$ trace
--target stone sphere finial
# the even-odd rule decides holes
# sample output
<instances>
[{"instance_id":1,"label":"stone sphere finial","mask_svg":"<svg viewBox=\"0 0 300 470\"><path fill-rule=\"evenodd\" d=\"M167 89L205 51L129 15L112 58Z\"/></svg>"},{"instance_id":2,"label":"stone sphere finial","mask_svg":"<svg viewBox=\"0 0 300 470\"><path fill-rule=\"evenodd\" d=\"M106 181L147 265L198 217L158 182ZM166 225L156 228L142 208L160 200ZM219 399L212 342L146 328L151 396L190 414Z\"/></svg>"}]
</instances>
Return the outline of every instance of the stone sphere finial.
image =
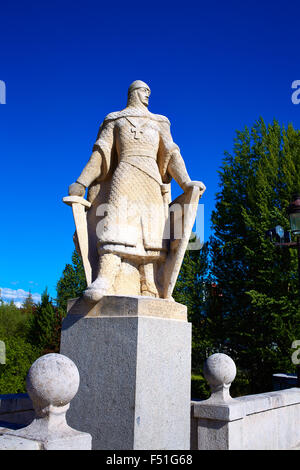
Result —
<instances>
[{"instance_id":1,"label":"stone sphere finial","mask_svg":"<svg viewBox=\"0 0 300 470\"><path fill-rule=\"evenodd\" d=\"M53 407L62 407L68 405L78 391L80 378L78 370L75 364L66 356L59 354L51 353L40 357L33 363L29 370L26 380L26 384L28 393L33 402L34 407L37 413L45 409L51 405Z\"/></svg>"},{"instance_id":2,"label":"stone sphere finial","mask_svg":"<svg viewBox=\"0 0 300 470\"><path fill-rule=\"evenodd\" d=\"M210 386L212 394L209 400L220 401L225 401L232 400L229 393L229 389L231 384L234 380L236 375L236 367L234 362L228 355L221 353L215 353L206 360L204 364L203 373Z\"/></svg>"}]
</instances>

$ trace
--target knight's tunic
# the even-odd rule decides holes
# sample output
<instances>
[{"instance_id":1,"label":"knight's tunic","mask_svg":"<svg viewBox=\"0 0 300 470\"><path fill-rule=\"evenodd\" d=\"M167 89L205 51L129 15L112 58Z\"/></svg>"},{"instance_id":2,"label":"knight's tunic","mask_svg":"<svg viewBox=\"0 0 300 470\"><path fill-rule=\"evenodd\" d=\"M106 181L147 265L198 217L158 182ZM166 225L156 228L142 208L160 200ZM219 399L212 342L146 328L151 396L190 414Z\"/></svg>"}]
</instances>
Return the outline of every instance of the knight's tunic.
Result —
<instances>
[{"instance_id":1,"label":"knight's tunic","mask_svg":"<svg viewBox=\"0 0 300 470\"><path fill-rule=\"evenodd\" d=\"M96 224L95 228L98 241L98 251L103 252L113 252L125 257L144 257L154 259L160 258L166 251L168 242L164 238L164 232L166 219L165 204L163 193L164 186L169 183L172 177L167 169L173 153L177 152L181 159L179 148L173 141L170 131L170 123L166 117L153 114L148 111L127 107L122 111L109 114L104 120L95 143L93 155L77 181L90 188L90 194L96 188L97 197L93 196L94 201L90 210L90 224ZM184 162L182 168L183 174L182 179L186 177Z\"/></svg>"}]
</instances>

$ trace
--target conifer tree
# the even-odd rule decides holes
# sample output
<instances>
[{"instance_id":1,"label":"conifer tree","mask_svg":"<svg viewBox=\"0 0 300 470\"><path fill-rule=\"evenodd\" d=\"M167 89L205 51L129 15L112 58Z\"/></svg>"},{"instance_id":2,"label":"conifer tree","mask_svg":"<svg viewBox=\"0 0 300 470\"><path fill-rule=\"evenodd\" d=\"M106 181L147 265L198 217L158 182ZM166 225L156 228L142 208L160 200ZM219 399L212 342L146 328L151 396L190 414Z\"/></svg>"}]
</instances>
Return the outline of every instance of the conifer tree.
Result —
<instances>
[{"instance_id":1,"label":"conifer tree","mask_svg":"<svg viewBox=\"0 0 300 470\"><path fill-rule=\"evenodd\" d=\"M210 288L210 282L208 269L209 265L208 252L208 243L205 243L200 250L187 250L183 261L173 294L174 300L187 306L188 312L188 318L192 325L192 366L193 370L198 372L202 370L203 363L205 359L209 354L212 346L208 333L209 329L209 321L206 308L207 298Z\"/></svg>"},{"instance_id":2,"label":"conifer tree","mask_svg":"<svg viewBox=\"0 0 300 470\"><path fill-rule=\"evenodd\" d=\"M59 352L60 336L61 324L63 316L62 312L58 307L54 306L51 300L46 288L41 297L41 302L37 307L31 319L28 337L30 342L37 347L44 353L53 352Z\"/></svg>"},{"instance_id":3,"label":"conifer tree","mask_svg":"<svg viewBox=\"0 0 300 470\"><path fill-rule=\"evenodd\" d=\"M22 308L23 313L29 314L29 315L33 313L35 311L36 305L33 300L33 297L31 292L30 290L27 297L24 301L21 308Z\"/></svg>"},{"instance_id":4,"label":"conifer tree","mask_svg":"<svg viewBox=\"0 0 300 470\"><path fill-rule=\"evenodd\" d=\"M72 264L67 264L65 268L61 277L57 283L56 289L57 291L57 299L56 299L58 307L62 309L66 314L67 305L67 301L72 298L75 298L81 295L86 288L86 282L84 270L82 261L78 253L74 250L72 257Z\"/></svg>"}]
</instances>

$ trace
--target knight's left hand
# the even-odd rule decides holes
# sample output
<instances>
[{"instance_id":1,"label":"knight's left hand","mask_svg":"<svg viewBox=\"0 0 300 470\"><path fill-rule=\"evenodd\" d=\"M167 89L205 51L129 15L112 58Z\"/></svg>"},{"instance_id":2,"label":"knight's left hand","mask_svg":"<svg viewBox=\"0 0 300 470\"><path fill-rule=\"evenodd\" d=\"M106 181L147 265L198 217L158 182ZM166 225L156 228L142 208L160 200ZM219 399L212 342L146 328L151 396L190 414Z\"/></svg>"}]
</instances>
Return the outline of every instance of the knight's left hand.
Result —
<instances>
[{"instance_id":1,"label":"knight's left hand","mask_svg":"<svg viewBox=\"0 0 300 470\"><path fill-rule=\"evenodd\" d=\"M188 188L190 188L194 186L198 187L200 190L201 195L203 194L206 189L206 187L203 182L199 181L191 181L187 183L186 182L183 189L184 189L185 192Z\"/></svg>"}]
</instances>

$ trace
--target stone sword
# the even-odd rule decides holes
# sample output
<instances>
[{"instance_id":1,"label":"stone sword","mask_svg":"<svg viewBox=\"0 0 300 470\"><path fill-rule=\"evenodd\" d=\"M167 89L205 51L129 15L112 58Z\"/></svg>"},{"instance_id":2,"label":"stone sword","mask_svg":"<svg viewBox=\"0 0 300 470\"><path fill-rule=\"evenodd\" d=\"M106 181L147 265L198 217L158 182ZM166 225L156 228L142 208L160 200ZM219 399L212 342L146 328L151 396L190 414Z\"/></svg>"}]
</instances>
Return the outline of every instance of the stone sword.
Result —
<instances>
[{"instance_id":1,"label":"stone sword","mask_svg":"<svg viewBox=\"0 0 300 470\"><path fill-rule=\"evenodd\" d=\"M87 226L86 207L90 209L91 203L82 197L78 196L68 196L63 198L63 202L68 205L72 207L73 214L79 246L85 274L86 279L88 287L91 283L92 279L92 274L91 265L88 256L88 248L89 244L88 237L88 230Z\"/></svg>"}]
</instances>

